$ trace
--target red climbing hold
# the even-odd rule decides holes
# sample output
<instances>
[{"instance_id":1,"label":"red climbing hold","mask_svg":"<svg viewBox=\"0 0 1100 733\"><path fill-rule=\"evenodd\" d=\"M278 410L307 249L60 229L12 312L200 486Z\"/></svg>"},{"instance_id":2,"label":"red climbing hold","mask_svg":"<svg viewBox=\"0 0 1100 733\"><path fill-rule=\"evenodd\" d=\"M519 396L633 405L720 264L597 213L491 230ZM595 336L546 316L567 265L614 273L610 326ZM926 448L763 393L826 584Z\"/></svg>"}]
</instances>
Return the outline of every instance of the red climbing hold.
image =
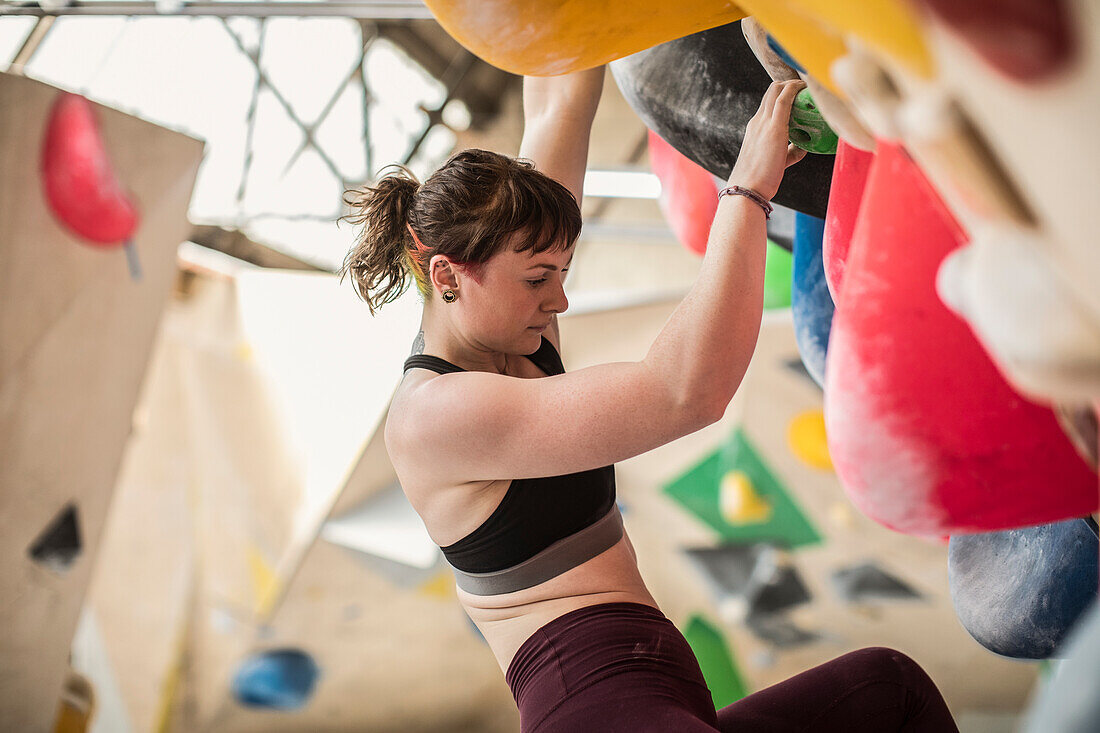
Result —
<instances>
[{"instance_id":1,"label":"red climbing hold","mask_svg":"<svg viewBox=\"0 0 1100 733\"><path fill-rule=\"evenodd\" d=\"M114 174L96 119L92 104L82 96L62 92L55 101L50 112L42 151L41 170L46 199L53 213L67 228L93 246L108 247L124 245L138 225L138 211Z\"/></svg>"},{"instance_id":2,"label":"red climbing hold","mask_svg":"<svg viewBox=\"0 0 1100 733\"><path fill-rule=\"evenodd\" d=\"M1038 82L1069 66L1077 52L1078 42L1073 32L1070 11L1065 0L920 0L920 2L945 23L988 63L1009 78L1025 82Z\"/></svg>"},{"instance_id":3,"label":"red climbing hold","mask_svg":"<svg viewBox=\"0 0 1100 733\"><path fill-rule=\"evenodd\" d=\"M826 281L834 300L838 301L848 250L859 212L868 173L875 154L851 146L841 138L836 154L826 216L822 246Z\"/></svg>"},{"instance_id":4,"label":"red climbing hold","mask_svg":"<svg viewBox=\"0 0 1100 733\"><path fill-rule=\"evenodd\" d=\"M710 173L678 151L654 132L648 131L648 145L651 169L661 182L660 207L676 237L688 250L700 255L705 253L710 230L717 207L717 189L714 179Z\"/></svg>"},{"instance_id":5,"label":"red climbing hold","mask_svg":"<svg viewBox=\"0 0 1100 733\"><path fill-rule=\"evenodd\" d=\"M938 536L967 532L998 530L1052 522L1092 512L1097 508L1096 476L1064 436L1051 409L1030 402L1009 386L965 323L942 304L935 290L936 273L945 256L963 243L963 234L915 164L900 147L880 140L866 186L831 333L826 374L826 416L829 447L836 471L853 502L865 513L885 525L907 533Z\"/></svg>"}]
</instances>

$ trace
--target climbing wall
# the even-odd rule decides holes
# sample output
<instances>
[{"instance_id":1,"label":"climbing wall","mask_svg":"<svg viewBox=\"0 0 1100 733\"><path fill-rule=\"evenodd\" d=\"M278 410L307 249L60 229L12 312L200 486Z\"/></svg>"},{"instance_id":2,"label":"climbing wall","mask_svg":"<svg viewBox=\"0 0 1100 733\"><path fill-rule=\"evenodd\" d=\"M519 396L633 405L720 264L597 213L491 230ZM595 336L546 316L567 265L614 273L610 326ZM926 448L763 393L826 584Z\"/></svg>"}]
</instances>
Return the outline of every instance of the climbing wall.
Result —
<instances>
[{"instance_id":1,"label":"climbing wall","mask_svg":"<svg viewBox=\"0 0 1100 733\"><path fill-rule=\"evenodd\" d=\"M886 644L916 656L938 682L955 712L1019 709L1035 673L982 650L1030 659L1055 656L1096 593L1096 407L1100 400L1100 260L1095 256L1099 147L1091 128L1100 111L1100 14L1090 0L975 2L869 0L858 7L821 0L765 0L570 4L501 0L490 14L470 0L431 0L443 27L475 52L510 71L551 75L611 61L615 80L647 126L669 220L689 250L701 252L713 205L707 175L727 176L768 79L804 79L791 139L813 153L789 173L777 198L797 212L769 255L768 297L782 310L767 314L752 367L723 422L618 467L623 512L653 593L688 636L719 705L855 647ZM514 728L514 710L484 647L457 610L450 581L394 486L377 431L413 324L413 307L380 330L354 326L371 353L333 349L356 318L327 279L248 272L183 288L172 360L155 361L154 395L131 419L174 263L200 144L67 96L29 81L0 76L1 219L5 226L0 318L1 543L4 562L0 706L19 729L44 730L56 711L69 645L113 486L119 486L110 541L73 649L73 661L95 679L104 720L178 729L269 730L344 724L409 730ZM577 298L563 326L567 367L641 357L673 306L649 294L650 305L605 310ZM110 179L91 189L64 187L75 144L65 130L90 128L100 126L91 157L111 160ZM687 187L687 167L662 167L658 140L697 166ZM1096 689L1095 656L1073 683ZM156 587L129 603L137 576ZM83 206L89 199L109 206L109 221Z\"/></svg>"},{"instance_id":2,"label":"climbing wall","mask_svg":"<svg viewBox=\"0 0 1100 733\"><path fill-rule=\"evenodd\" d=\"M429 560L422 562L423 539L402 531L415 516L398 490L379 429L419 315L416 295L394 304L376 318L332 275L266 271L236 264L222 272L182 273L160 330L88 601L85 635L103 649L88 673L99 696L116 698L117 710L99 710L99 730L316 730L353 727L360 730L437 730L465 721L476 730L513 730L515 711L492 656L456 603L451 576L439 564L438 549L428 541Z\"/></svg>"},{"instance_id":3,"label":"climbing wall","mask_svg":"<svg viewBox=\"0 0 1100 733\"><path fill-rule=\"evenodd\" d=\"M33 731L50 730L68 668L70 646L119 469L159 319L176 269L176 248L189 232L186 211L202 151L202 143L108 108L93 108L116 176L125 185L142 216L132 240L142 268L141 280L133 280L122 250L94 248L64 225L46 203L39 166L48 116L60 90L12 75L0 75L0 220L4 224L0 252L0 478L0 676L0 703L6 729Z\"/></svg>"}]
</instances>

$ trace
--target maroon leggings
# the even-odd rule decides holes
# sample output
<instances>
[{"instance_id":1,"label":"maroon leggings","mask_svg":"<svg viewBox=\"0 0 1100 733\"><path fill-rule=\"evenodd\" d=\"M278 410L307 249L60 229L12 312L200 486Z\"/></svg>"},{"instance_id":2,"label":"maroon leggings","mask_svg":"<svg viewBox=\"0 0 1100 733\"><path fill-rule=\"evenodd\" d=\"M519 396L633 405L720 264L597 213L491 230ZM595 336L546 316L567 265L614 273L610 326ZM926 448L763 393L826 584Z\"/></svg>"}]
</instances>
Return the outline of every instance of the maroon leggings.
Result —
<instances>
[{"instance_id":1,"label":"maroon leggings","mask_svg":"<svg viewBox=\"0 0 1100 733\"><path fill-rule=\"evenodd\" d=\"M753 694L716 712L695 656L683 636L659 610L635 603L611 603L582 608L549 622L523 643L505 674L520 711L522 733L567 733L589 731L636 733L644 732L749 731L761 733L811 730L815 733L865 731L958 732L937 687L916 663L897 651L875 647L855 651Z\"/></svg>"}]
</instances>

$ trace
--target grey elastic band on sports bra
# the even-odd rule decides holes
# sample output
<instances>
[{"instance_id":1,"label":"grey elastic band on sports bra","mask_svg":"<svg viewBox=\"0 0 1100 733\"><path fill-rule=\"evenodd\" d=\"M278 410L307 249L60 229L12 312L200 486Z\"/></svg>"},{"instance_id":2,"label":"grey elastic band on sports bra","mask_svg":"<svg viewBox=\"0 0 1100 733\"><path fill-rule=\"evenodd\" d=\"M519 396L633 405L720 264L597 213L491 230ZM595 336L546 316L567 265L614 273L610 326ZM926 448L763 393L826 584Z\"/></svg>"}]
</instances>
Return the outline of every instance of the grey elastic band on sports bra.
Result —
<instances>
[{"instance_id":1,"label":"grey elastic band on sports bra","mask_svg":"<svg viewBox=\"0 0 1100 733\"><path fill-rule=\"evenodd\" d=\"M595 557L615 545L623 535L623 521L617 506L613 506L608 513L591 525L556 542L536 555L519 564L503 570L485 573L468 573L452 567L459 588L474 595L486 596L513 592L529 588L551 579Z\"/></svg>"}]
</instances>

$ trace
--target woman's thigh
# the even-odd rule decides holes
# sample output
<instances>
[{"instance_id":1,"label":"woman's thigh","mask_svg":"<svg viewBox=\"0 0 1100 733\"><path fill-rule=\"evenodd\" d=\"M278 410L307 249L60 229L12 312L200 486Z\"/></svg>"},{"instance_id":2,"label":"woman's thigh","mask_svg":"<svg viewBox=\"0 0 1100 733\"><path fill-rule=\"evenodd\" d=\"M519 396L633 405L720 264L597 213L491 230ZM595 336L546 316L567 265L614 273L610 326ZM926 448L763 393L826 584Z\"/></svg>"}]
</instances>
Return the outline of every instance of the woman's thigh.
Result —
<instances>
[{"instance_id":1,"label":"woman's thigh","mask_svg":"<svg viewBox=\"0 0 1100 733\"><path fill-rule=\"evenodd\" d=\"M608 678L584 690L574 691L563 704L532 730L536 733L580 733L589 731L603 733L717 733L713 713L700 712L700 707L709 704L713 711L709 693L705 688L700 693L701 703L691 701L695 691L689 691L686 697L682 689L663 691L661 681L657 676L626 674Z\"/></svg>"},{"instance_id":2,"label":"woman's thigh","mask_svg":"<svg viewBox=\"0 0 1100 733\"><path fill-rule=\"evenodd\" d=\"M850 653L753 694L718 711L719 729L724 732L784 733L807 730L815 733L873 731L905 731L909 733L957 732L957 728L940 693L928 675L912 660L900 652L883 648L867 648Z\"/></svg>"}]
</instances>

